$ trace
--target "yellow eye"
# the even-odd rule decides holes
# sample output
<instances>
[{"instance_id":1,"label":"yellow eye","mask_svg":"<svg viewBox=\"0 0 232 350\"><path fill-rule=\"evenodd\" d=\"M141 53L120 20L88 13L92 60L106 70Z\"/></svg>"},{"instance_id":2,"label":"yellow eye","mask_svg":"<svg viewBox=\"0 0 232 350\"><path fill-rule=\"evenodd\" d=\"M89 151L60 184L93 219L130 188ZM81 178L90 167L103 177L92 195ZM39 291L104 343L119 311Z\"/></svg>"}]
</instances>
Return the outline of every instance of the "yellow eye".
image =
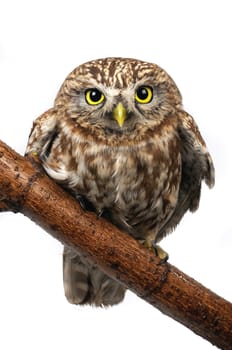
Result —
<instances>
[{"instance_id":1,"label":"yellow eye","mask_svg":"<svg viewBox=\"0 0 232 350\"><path fill-rule=\"evenodd\" d=\"M90 89L86 90L85 95L86 102L90 105L97 105L103 102L105 98L104 94L102 92L95 88Z\"/></svg>"},{"instance_id":2,"label":"yellow eye","mask_svg":"<svg viewBox=\"0 0 232 350\"><path fill-rule=\"evenodd\" d=\"M151 102L151 101L153 97L153 91L151 87L146 86L142 86L138 88L135 95L135 99L138 103L145 104Z\"/></svg>"}]
</instances>

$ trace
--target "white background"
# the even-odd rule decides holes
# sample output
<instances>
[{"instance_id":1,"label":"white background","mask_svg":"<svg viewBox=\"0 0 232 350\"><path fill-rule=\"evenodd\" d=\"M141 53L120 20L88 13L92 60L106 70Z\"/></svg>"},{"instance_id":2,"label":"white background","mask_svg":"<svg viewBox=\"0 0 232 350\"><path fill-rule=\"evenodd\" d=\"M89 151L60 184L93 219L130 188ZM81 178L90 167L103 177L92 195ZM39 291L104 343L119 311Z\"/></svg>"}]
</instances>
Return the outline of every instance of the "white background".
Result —
<instances>
[{"instance_id":1,"label":"white background","mask_svg":"<svg viewBox=\"0 0 232 350\"><path fill-rule=\"evenodd\" d=\"M165 1L127 0L107 1L100 0L64 1L1 0L0 9L0 138L20 153L24 152L33 119L50 107L61 84L69 72L78 65L91 59L109 56L133 57L157 63L167 70L176 82L182 92L185 109L194 116L206 141L214 160L216 169L216 186L211 192L204 184L200 209L195 215L188 214L174 233L163 241L162 247L170 253L170 262L220 295L232 302L231 262L232 238L231 210L232 146L231 130L232 62L231 44L232 40L231 1ZM0 348L5 350L14 349L99 349L103 350L138 349L214 349L210 344L129 292L121 305L106 310L73 306L67 303L63 295L62 276L62 245L21 214L0 214L0 281Z\"/></svg>"}]
</instances>

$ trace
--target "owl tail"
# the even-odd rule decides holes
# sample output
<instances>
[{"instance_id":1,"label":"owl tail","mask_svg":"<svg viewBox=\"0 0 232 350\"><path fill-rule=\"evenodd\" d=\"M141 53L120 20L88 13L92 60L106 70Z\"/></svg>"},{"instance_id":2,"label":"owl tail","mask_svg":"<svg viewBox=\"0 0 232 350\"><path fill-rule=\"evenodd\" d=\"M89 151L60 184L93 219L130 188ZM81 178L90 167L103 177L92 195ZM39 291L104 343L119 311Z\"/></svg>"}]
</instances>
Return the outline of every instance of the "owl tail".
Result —
<instances>
[{"instance_id":1,"label":"owl tail","mask_svg":"<svg viewBox=\"0 0 232 350\"><path fill-rule=\"evenodd\" d=\"M73 304L82 304L80 305L88 304L98 306L108 306L117 304L123 300L126 290L122 285L110 278L96 266L87 261L85 258L65 245L63 255L63 279L65 295L68 301Z\"/></svg>"}]
</instances>

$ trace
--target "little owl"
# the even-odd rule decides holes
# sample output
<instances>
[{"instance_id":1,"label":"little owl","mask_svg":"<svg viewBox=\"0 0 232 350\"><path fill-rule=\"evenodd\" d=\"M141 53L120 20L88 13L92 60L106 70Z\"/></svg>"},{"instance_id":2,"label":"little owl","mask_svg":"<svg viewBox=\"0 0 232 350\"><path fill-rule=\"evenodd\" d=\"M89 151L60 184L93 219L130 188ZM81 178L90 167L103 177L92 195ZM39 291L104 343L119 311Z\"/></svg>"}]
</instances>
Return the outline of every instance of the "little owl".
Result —
<instances>
[{"instance_id":1,"label":"little owl","mask_svg":"<svg viewBox=\"0 0 232 350\"><path fill-rule=\"evenodd\" d=\"M35 120L29 139L26 154L34 153L38 155L47 174L73 194L83 207L88 210L93 210L113 223L126 233L131 235L160 257L163 262L169 257L157 244L164 236L173 230L187 211L195 211L199 203L202 179L211 188L214 183L214 167L204 141L193 118L183 110L181 95L176 85L169 75L157 65L133 59L115 58L107 58L88 62L78 67L66 78L55 100L54 107ZM122 285L110 278L97 267L69 247L65 246L63 256L64 289L68 301L75 304L90 304L100 306L118 304L124 297L125 289Z\"/></svg>"}]
</instances>

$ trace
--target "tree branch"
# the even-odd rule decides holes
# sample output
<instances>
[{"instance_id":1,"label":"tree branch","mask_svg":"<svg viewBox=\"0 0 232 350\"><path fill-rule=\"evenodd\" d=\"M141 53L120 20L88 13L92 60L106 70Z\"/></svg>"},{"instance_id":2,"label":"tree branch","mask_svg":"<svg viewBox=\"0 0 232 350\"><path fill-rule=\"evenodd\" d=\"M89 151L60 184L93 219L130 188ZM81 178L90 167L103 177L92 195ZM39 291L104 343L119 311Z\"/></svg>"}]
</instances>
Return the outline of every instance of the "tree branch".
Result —
<instances>
[{"instance_id":1,"label":"tree branch","mask_svg":"<svg viewBox=\"0 0 232 350\"><path fill-rule=\"evenodd\" d=\"M67 193L47 176L40 167L35 158L27 159L21 156L0 141L0 211L9 210L15 212L20 212L27 216L41 226L48 232L63 243L70 245L96 263L110 276L118 280L135 293L167 315L171 317L220 348L226 350L232 350L232 304L218 296L173 266L168 263L159 265L159 259L128 235L122 232L110 223L90 212L83 211L76 200Z\"/></svg>"}]
</instances>

